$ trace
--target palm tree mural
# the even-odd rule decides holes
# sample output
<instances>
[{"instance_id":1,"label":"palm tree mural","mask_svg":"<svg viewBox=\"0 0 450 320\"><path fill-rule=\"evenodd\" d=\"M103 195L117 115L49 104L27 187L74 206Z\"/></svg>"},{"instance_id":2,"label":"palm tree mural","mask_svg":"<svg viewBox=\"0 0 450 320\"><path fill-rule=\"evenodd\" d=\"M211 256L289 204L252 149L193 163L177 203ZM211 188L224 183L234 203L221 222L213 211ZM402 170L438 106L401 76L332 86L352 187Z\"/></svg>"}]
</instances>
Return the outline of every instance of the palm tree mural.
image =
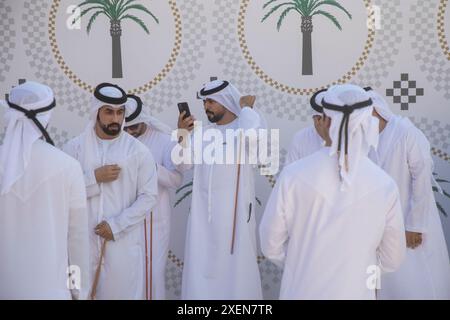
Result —
<instances>
[{"instance_id":1,"label":"palm tree mural","mask_svg":"<svg viewBox=\"0 0 450 320\"><path fill-rule=\"evenodd\" d=\"M442 204L440 202L436 201L436 204L439 211L446 217L448 217L448 215ZM439 177L438 177L437 173L433 173L436 182L439 183L444 184L442 183L449 184L450 184L450 181L448 180L443 179ZM442 195L450 199L450 194L441 186L442 191ZM436 193L440 193L438 188L436 186L432 186L433 191Z\"/></svg>"},{"instance_id":2,"label":"palm tree mural","mask_svg":"<svg viewBox=\"0 0 450 320\"><path fill-rule=\"evenodd\" d=\"M272 7L262 19L261 22L264 22L267 18L280 9L283 9L278 19L277 26L277 30L279 31L284 20L290 12L298 13L301 17L301 30L303 37L302 69L302 75L313 75L312 48L313 16L322 16L328 18L340 31L342 28L336 17L328 12L321 9L327 6L334 7L343 11L351 20L352 18L351 14L337 1L333 0L295 0L288 2L282 2L278 0L270 0L263 5L263 9L265 9L272 5Z\"/></svg>"},{"instance_id":3,"label":"palm tree mural","mask_svg":"<svg viewBox=\"0 0 450 320\"><path fill-rule=\"evenodd\" d=\"M110 20L110 33L112 40L112 78L123 78L122 65L121 38L122 34L121 22L126 19L131 20L138 24L149 35L149 30L143 21L138 16L129 13L133 10L148 14L157 24L159 22L156 16L144 6L141 4L135 3L137 0L87 0L78 5L79 8L85 8L77 18L72 21L72 25L79 19L87 14L91 14L86 30L88 34L89 34L93 24L98 16L104 15Z\"/></svg>"}]
</instances>

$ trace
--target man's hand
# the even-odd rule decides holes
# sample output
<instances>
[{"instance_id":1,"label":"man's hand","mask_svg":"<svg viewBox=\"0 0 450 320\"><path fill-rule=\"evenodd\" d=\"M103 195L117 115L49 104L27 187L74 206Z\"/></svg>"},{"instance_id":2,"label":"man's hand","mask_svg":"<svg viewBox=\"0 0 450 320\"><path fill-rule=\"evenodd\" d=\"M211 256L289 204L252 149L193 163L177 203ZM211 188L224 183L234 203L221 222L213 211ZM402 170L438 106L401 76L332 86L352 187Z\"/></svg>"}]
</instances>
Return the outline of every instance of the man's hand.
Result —
<instances>
[{"instance_id":1,"label":"man's hand","mask_svg":"<svg viewBox=\"0 0 450 320\"><path fill-rule=\"evenodd\" d=\"M113 234L111 229L109 225L106 221L102 221L102 222L98 224L95 228L95 234L103 238L108 241L114 240Z\"/></svg>"},{"instance_id":2,"label":"man's hand","mask_svg":"<svg viewBox=\"0 0 450 320\"><path fill-rule=\"evenodd\" d=\"M194 121L196 120L194 116L192 115L184 119L184 115L186 114L186 110L179 114L178 122L178 126L177 124L178 129L177 133L178 139L178 143L183 146L186 146L187 142L186 141L188 137L190 131L192 131L194 127Z\"/></svg>"},{"instance_id":3,"label":"man's hand","mask_svg":"<svg viewBox=\"0 0 450 320\"><path fill-rule=\"evenodd\" d=\"M413 249L414 249L422 244L422 233L421 233L406 231L406 243L408 248Z\"/></svg>"},{"instance_id":4,"label":"man's hand","mask_svg":"<svg viewBox=\"0 0 450 320\"><path fill-rule=\"evenodd\" d=\"M121 168L115 164L113 165L107 165L100 167L95 170L95 174L96 180L99 183L104 183L111 182L117 179L121 170Z\"/></svg>"},{"instance_id":5,"label":"man's hand","mask_svg":"<svg viewBox=\"0 0 450 320\"><path fill-rule=\"evenodd\" d=\"M242 96L240 99L240 108L247 107L253 108L256 98L256 96L253 96L249 95L247 96Z\"/></svg>"},{"instance_id":6,"label":"man's hand","mask_svg":"<svg viewBox=\"0 0 450 320\"><path fill-rule=\"evenodd\" d=\"M329 135L329 130L331 123L331 118L324 116L314 116L313 119L316 130L320 137L325 141L326 145L327 146L331 146L332 141Z\"/></svg>"},{"instance_id":7,"label":"man's hand","mask_svg":"<svg viewBox=\"0 0 450 320\"><path fill-rule=\"evenodd\" d=\"M189 131L193 130L194 126L195 117L192 115L186 118L184 118L186 111L181 112L178 119L178 126L177 124L178 129L184 129Z\"/></svg>"}]
</instances>

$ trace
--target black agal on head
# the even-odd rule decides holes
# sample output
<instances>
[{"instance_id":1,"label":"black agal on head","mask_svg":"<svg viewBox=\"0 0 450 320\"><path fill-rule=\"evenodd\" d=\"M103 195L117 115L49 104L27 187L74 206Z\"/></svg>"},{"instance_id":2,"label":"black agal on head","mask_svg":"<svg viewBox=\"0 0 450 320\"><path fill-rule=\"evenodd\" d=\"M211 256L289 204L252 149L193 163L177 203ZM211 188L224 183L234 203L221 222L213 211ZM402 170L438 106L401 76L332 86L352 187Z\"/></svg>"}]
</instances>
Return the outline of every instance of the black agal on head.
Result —
<instances>
[{"instance_id":1,"label":"black agal on head","mask_svg":"<svg viewBox=\"0 0 450 320\"><path fill-rule=\"evenodd\" d=\"M118 105L125 104L127 100L127 95L125 91L123 89L116 85L108 83L101 83L95 88L94 95L97 99L108 104ZM106 87L113 87L117 89L121 92L122 96L120 97L112 97L104 95L100 92L100 90Z\"/></svg>"}]
</instances>

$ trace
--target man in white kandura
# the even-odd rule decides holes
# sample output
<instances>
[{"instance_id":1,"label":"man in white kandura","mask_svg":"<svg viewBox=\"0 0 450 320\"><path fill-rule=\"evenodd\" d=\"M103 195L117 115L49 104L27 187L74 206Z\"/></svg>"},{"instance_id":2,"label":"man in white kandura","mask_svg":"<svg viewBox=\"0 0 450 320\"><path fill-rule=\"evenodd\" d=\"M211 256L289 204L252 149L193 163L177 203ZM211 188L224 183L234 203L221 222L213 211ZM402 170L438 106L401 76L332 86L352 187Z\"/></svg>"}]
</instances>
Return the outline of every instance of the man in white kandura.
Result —
<instances>
[{"instance_id":1,"label":"man in white kandura","mask_svg":"<svg viewBox=\"0 0 450 320\"><path fill-rule=\"evenodd\" d=\"M222 162L222 158L214 152L210 158L193 165L184 165L185 169L194 167L192 200L187 229L182 285L182 299L262 299L262 291L259 271L257 261L256 224L254 211L255 199L253 173L251 164L239 164L236 160L240 149L243 155L247 150L243 145L242 140L234 136L231 142L234 156L229 163ZM263 119L253 108L255 96L242 97L238 90L231 84L226 81L215 80L205 85L200 92L208 119L212 124L202 130L213 129L225 140L226 130L244 129L255 129L263 127ZM179 117L178 128L191 130L195 119L191 116L184 119L184 112ZM224 143L215 141L216 145L215 151L220 150L224 156L228 141ZM200 154L209 153L205 146L211 144L201 140L201 145L195 153ZM189 136L185 136L181 144L192 146L194 142L189 142ZM193 148L185 147L181 153L187 152L190 158Z\"/></svg>"},{"instance_id":2,"label":"man in white kandura","mask_svg":"<svg viewBox=\"0 0 450 320\"><path fill-rule=\"evenodd\" d=\"M380 121L380 139L377 151L372 151L370 155L373 160L396 181L399 188L406 233L407 252L405 261L396 272L383 275L378 297L382 299L450 299L450 262L441 222L432 189L433 173L433 164L429 142L420 130L407 118L393 114L384 98L374 91L369 91L375 107L374 114Z\"/></svg>"},{"instance_id":3,"label":"man in white kandura","mask_svg":"<svg viewBox=\"0 0 450 320\"><path fill-rule=\"evenodd\" d=\"M329 120L323 113L321 102L326 93L326 89L317 91L310 99L310 105L313 110L313 125L310 125L298 131L294 136L289 147L284 166L286 166L297 160L312 154L322 148L329 138L324 135L323 130L326 121L329 125Z\"/></svg>"},{"instance_id":4,"label":"man in white kandura","mask_svg":"<svg viewBox=\"0 0 450 320\"><path fill-rule=\"evenodd\" d=\"M89 271L88 218L86 208L86 197L82 175L82 171L78 162L54 147L51 139L45 129L49 122L55 103L53 92L48 86L29 81L12 89L5 105L9 109L5 111L6 132L0 153L0 299L86 299L90 288Z\"/></svg>"},{"instance_id":5,"label":"man in white kandura","mask_svg":"<svg viewBox=\"0 0 450 320\"><path fill-rule=\"evenodd\" d=\"M146 219L147 225L147 243L148 252L151 256L151 268L152 272L147 274L148 298L160 300L166 298L165 285L165 275L170 237L170 230L172 210L170 200L169 190L179 187L183 180L183 176L175 167L171 159L171 152L176 143L170 139L172 130L166 125L157 119L149 115L148 107L144 105L139 97L132 95L128 95L126 125L125 130L147 146L150 150L157 166L158 186L158 201L151 214L149 212Z\"/></svg>"},{"instance_id":6,"label":"man in white kandura","mask_svg":"<svg viewBox=\"0 0 450 320\"><path fill-rule=\"evenodd\" d=\"M284 169L268 201L260 227L261 246L264 255L278 265L284 267L280 295L280 299L375 299L378 273L397 270L403 260L406 248L400 198L396 184L386 173L372 162L367 156L371 146L376 146L378 139L378 120L372 116L372 101L364 89L353 85L340 85L329 88L322 103L325 115L331 118L330 132L331 146L326 146L315 153L291 164Z\"/></svg>"},{"instance_id":7,"label":"man in white kandura","mask_svg":"<svg viewBox=\"0 0 450 320\"><path fill-rule=\"evenodd\" d=\"M149 150L139 141L123 131L127 95L120 87L110 84L102 83L95 90L91 108L91 120L83 133L66 144L65 151L80 161L84 174L88 201L90 246L91 252L91 269L93 281L91 297L99 299L145 299L145 256L144 223L145 215L150 212L156 203L157 193L157 179L156 166Z\"/></svg>"}]
</instances>

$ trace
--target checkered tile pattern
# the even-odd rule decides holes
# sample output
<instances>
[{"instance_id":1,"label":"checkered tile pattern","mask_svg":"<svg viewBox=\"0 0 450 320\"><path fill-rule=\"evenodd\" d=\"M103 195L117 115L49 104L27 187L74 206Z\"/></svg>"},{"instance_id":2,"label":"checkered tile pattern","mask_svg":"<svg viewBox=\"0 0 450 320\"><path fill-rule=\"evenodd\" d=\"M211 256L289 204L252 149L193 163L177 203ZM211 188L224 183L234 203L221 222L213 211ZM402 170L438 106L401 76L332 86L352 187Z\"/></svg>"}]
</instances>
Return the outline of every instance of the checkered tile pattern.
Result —
<instances>
[{"instance_id":1,"label":"checkered tile pattern","mask_svg":"<svg viewBox=\"0 0 450 320\"><path fill-rule=\"evenodd\" d=\"M263 82L255 73L243 57L238 36L238 23L237 19L240 7L238 1L232 3L216 0L213 15L222 17L217 22L217 27L224 32L213 34L213 41L215 45L215 50L219 56L218 63L223 66L223 74L238 85L242 92L250 92L258 97L259 108L270 116L289 120L306 122L311 114L309 106L309 96L301 96L282 93ZM378 0L371 3L383 7L383 20L382 30L377 30L375 35L374 44L369 59L351 82L380 87L383 81L388 75L389 68L393 66L395 62L394 58L398 55L400 42L398 31L402 28L401 23L402 13L399 0L390 1ZM224 42L228 45L223 46Z\"/></svg>"},{"instance_id":2,"label":"checkered tile pattern","mask_svg":"<svg viewBox=\"0 0 450 320\"><path fill-rule=\"evenodd\" d=\"M7 74L10 70L11 63L10 63L13 59L13 51L15 47L15 38L16 34L14 28L15 22L11 14L12 10L3 0L0 4L0 43L2 47L0 51L0 82L5 81Z\"/></svg>"},{"instance_id":3,"label":"checkered tile pattern","mask_svg":"<svg viewBox=\"0 0 450 320\"><path fill-rule=\"evenodd\" d=\"M168 265L166 269L166 298L169 299L173 300L180 299L181 295L182 273L182 269L181 269L173 262L169 260Z\"/></svg>"},{"instance_id":4,"label":"checkered tile pattern","mask_svg":"<svg viewBox=\"0 0 450 320\"><path fill-rule=\"evenodd\" d=\"M411 45L413 49L414 56L418 63L422 72L426 74L430 85L437 91L442 93L447 100L450 100L450 66L446 52L443 51L439 41L439 32L436 19L429 17L438 17L439 10L443 11L443 6L439 7L439 1L428 1L425 6L422 0L415 0L411 2L411 12L409 21L412 26L410 29Z\"/></svg>"},{"instance_id":5,"label":"checkered tile pattern","mask_svg":"<svg viewBox=\"0 0 450 320\"><path fill-rule=\"evenodd\" d=\"M263 295L264 299L279 299L279 290L281 282L282 274L282 270L272 263L266 259L263 259L259 265L259 267L261 278L261 283L263 291Z\"/></svg>"},{"instance_id":6,"label":"checkered tile pattern","mask_svg":"<svg viewBox=\"0 0 450 320\"><path fill-rule=\"evenodd\" d=\"M433 147L443 151L444 152L450 152L450 124L436 120L429 119L422 117L410 117L410 120L423 132L430 142Z\"/></svg>"},{"instance_id":7,"label":"checkered tile pattern","mask_svg":"<svg viewBox=\"0 0 450 320\"><path fill-rule=\"evenodd\" d=\"M64 74L55 62L54 57L49 44L49 40L47 34L48 30L48 15L50 8L50 1L26 1L24 4L22 31L24 35L23 41L25 49L25 53L29 59L29 64L34 73L36 80L46 84L53 89L57 103L57 108L62 108L71 112L75 115L81 118L87 118L89 114L89 108L90 94L72 83Z\"/></svg>"},{"instance_id":8,"label":"checkered tile pattern","mask_svg":"<svg viewBox=\"0 0 450 320\"><path fill-rule=\"evenodd\" d=\"M55 127L50 126L47 130L56 147L60 149L64 146L64 144L72 137L70 137L68 132L64 130L59 129Z\"/></svg>"},{"instance_id":9,"label":"checkered tile pattern","mask_svg":"<svg viewBox=\"0 0 450 320\"><path fill-rule=\"evenodd\" d=\"M438 15L438 35L440 44L443 51L447 58L447 60L450 60L450 50L449 46L445 32L445 23L446 25L445 19L446 11L448 8L448 0L440 0L439 10ZM448 20L447 23L449 23Z\"/></svg>"},{"instance_id":10,"label":"checkered tile pattern","mask_svg":"<svg viewBox=\"0 0 450 320\"><path fill-rule=\"evenodd\" d=\"M372 1L373 5L381 7L381 29L376 30L375 41L368 60L366 62L364 67L355 77L351 82L363 86L371 86L375 88L382 88L383 81L388 77L390 68L394 66L400 51L401 35L403 28L403 15L400 0L389 1L381 0Z\"/></svg>"},{"instance_id":11,"label":"checkered tile pattern","mask_svg":"<svg viewBox=\"0 0 450 320\"><path fill-rule=\"evenodd\" d=\"M258 263L261 279L263 291L263 295L265 299L277 299L282 275L282 270L266 259L262 256L258 256ZM179 266L178 263L169 258L168 265L166 269L166 291L167 299L181 299L182 270Z\"/></svg>"},{"instance_id":12,"label":"checkered tile pattern","mask_svg":"<svg viewBox=\"0 0 450 320\"><path fill-rule=\"evenodd\" d=\"M417 88L417 81L411 80L409 74L403 73L400 78L400 81L393 81L393 88L387 89L385 94L389 97L392 97L395 104L400 104L402 110L404 111L409 109L410 104L414 104L417 103L417 97L424 96L424 88Z\"/></svg>"},{"instance_id":13,"label":"checkered tile pattern","mask_svg":"<svg viewBox=\"0 0 450 320\"><path fill-rule=\"evenodd\" d=\"M206 47L207 39L206 18L204 14L204 6L202 0L193 0L188 2L184 1L177 1L180 11L183 31L183 35L180 54L176 64L171 73L159 84L150 91L143 95L143 99L151 108L151 114L157 114L172 108L180 98L189 94L194 96L196 92L188 92L190 83L195 79L197 69L199 69L204 56L204 48Z\"/></svg>"}]
</instances>

